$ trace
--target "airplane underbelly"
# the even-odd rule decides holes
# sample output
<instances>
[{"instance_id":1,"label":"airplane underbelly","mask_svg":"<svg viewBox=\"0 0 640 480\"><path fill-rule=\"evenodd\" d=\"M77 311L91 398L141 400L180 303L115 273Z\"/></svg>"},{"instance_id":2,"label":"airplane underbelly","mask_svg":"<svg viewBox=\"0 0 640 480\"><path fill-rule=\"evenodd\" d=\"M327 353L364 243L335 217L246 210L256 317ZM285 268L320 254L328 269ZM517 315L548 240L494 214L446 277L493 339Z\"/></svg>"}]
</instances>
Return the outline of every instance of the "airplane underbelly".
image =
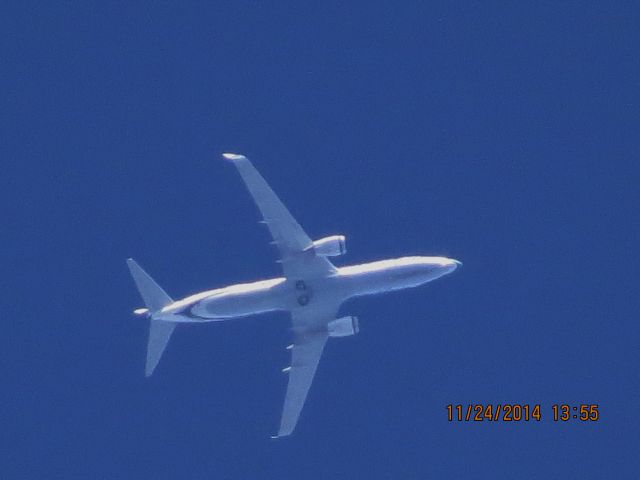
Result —
<instances>
[{"instance_id":1,"label":"airplane underbelly","mask_svg":"<svg viewBox=\"0 0 640 480\"><path fill-rule=\"evenodd\" d=\"M210 297L202 300L192 307L191 312L196 315L205 318L227 318L242 317L282 309L277 295L273 292L250 292L252 293L234 294L230 294Z\"/></svg>"}]
</instances>

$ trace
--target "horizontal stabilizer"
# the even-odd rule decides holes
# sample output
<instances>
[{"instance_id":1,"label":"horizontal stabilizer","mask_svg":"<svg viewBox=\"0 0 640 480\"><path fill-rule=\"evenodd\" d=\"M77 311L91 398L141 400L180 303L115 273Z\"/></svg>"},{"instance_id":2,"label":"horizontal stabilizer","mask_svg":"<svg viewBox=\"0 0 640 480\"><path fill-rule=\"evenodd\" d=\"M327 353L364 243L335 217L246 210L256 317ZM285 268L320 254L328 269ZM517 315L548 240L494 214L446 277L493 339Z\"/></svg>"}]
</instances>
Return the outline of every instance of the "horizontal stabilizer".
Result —
<instances>
[{"instance_id":1,"label":"horizontal stabilizer","mask_svg":"<svg viewBox=\"0 0 640 480\"><path fill-rule=\"evenodd\" d=\"M141 296L147 307L151 313L155 313L174 301L167 294L132 258L127 259L127 264Z\"/></svg>"},{"instance_id":2,"label":"horizontal stabilizer","mask_svg":"<svg viewBox=\"0 0 640 480\"><path fill-rule=\"evenodd\" d=\"M128 259L127 264L133 278L147 309L137 309L134 313L139 314L149 313L150 317L150 324L145 371L145 376L150 376L155 369L177 324L161 320L153 320L153 314L173 302L171 297L132 259Z\"/></svg>"},{"instance_id":3,"label":"horizontal stabilizer","mask_svg":"<svg viewBox=\"0 0 640 480\"><path fill-rule=\"evenodd\" d=\"M152 375L160 359L177 324L160 320L151 320L150 325L145 372L145 376L148 377Z\"/></svg>"}]
</instances>

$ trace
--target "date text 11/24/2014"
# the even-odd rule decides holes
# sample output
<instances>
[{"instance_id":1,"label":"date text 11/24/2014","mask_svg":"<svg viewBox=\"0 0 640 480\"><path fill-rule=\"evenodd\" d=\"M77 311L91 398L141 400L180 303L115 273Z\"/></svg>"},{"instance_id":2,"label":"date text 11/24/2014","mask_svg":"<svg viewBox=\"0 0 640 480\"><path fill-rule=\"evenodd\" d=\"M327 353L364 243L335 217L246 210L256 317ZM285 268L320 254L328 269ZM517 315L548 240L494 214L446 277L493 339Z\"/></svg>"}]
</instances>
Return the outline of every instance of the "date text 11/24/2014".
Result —
<instances>
[{"instance_id":1,"label":"date text 11/24/2014","mask_svg":"<svg viewBox=\"0 0 640 480\"><path fill-rule=\"evenodd\" d=\"M519 422L539 421L547 417L541 404L446 404L447 420L451 422L455 421L462 422ZM566 404L554 404L547 410L552 420L556 422L595 422L600 419L599 404L573 404Z\"/></svg>"}]
</instances>

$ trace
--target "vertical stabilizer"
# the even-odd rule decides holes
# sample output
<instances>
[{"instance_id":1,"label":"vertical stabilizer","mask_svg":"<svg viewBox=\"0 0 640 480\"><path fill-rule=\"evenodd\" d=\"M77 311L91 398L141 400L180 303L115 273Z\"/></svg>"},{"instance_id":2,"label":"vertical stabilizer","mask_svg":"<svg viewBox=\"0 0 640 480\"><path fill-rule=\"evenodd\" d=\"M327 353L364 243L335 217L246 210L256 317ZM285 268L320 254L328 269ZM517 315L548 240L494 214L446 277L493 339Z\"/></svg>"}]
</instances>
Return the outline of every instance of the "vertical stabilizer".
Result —
<instances>
[{"instance_id":1,"label":"vertical stabilizer","mask_svg":"<svg viewBox=\"0 0 640 480\"><path fill-rule=\"evenodd\" d=\"M127 264L137 287L144 302L148 310L148 315L150 319L150 324L145 371L145 376L150 376L156 367L177 324L161 320L153 320L153 314L173 302L171 297L132 259L128 259Z\"/></svg>"}]
</instances>

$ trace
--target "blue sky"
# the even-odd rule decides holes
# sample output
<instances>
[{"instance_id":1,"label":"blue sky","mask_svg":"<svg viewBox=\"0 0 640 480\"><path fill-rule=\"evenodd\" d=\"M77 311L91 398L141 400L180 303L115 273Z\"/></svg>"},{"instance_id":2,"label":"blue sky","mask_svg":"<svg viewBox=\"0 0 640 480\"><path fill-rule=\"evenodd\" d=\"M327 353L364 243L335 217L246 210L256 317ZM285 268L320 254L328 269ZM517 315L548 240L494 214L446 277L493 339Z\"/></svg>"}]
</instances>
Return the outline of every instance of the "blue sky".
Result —
<instances>
[{"instance_id":1,"label":"blue sky","mask_svg":"<svg viewBox=\"0 0 640 480\"><path fill-rule=\"evenodd\" d=\"M637 478L638 464L638 241L639 8L632 2L541 2L528 6L490 2L325 3L321 6L249 2L109 2L12 2L1 17L2 97L3 220L3 332L0 352L3 392L0 398L0 477L14 479L67 478L506 478ZM280 275L269 237L234 168L218 159L225 150L248 154L312 237L345 233L349 252L340 265L409 254L447 255L464 261L463 269L424 288L346 303L342 312L361 316L360 335L329 343L295 437L274 442L286 380L279 371L287 362L287 316L271 315L226 324L179 327L153 378L142 376L147 325L130 312L141 304L123 260L133 256L175 297L226 284ZM490 403L541 403L544 417L540 423L449 423L445 404ZM597 423L552 422L553 403L598 403L602 417Z\"/></svg>"}]
</instances>

